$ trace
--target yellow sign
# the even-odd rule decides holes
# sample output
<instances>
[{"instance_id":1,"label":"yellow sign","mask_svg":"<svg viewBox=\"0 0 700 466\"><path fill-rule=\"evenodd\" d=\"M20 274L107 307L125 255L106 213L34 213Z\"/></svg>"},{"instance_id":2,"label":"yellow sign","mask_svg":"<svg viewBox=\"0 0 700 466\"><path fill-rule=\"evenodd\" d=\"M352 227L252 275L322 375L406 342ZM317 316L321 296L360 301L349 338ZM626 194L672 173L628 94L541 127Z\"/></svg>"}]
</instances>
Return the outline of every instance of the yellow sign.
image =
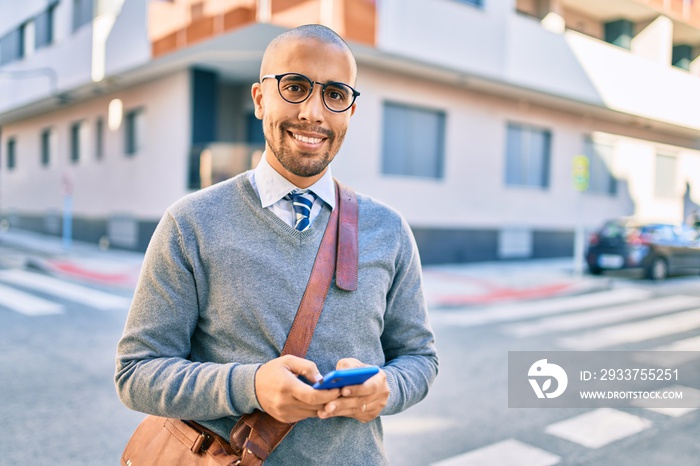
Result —
<instances>
[{"instance_id":1,"label":"yellow sign","mask_svg":"<svg viewBox=\"0 0 700 466\"><path fill-rule=\"evenodd\" d=\"M587 156L583 155L578 155L573 158L572 172L574 188L579 191L586 191L589 186L589 160Z\"/></svg>"}]
</instances>

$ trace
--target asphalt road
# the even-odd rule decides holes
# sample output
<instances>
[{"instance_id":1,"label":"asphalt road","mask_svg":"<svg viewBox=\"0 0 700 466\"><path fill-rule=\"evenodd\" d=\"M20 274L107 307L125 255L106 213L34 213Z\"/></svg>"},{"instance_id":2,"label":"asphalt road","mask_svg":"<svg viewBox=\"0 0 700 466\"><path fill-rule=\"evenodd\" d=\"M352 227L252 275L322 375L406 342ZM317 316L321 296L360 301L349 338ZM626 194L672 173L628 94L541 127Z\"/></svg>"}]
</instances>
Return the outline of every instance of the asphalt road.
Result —
<instances>
[{"instance_id":1,"label":"asphalt road","mask_svg":"<svg viewBox=\"0 0 700 466\"><path fill-rule=\"evenodd\" d=\"M605 342L605 334L595 332L618 326L620 336L637 335L641 327L623 327L695 309L692 304L663 307L664 296L700 297L700 277L676 277L661 285L620 277L613 278L613 289L584 295L577 302L556 297L533 304L521 302L487 308L474 307L432 311L441 362L439 377L426 400L402 414L384 418L386 445L393 465L471 466L481 464L530 466L552 464L575 465L696 465L700 456L700 412L693 410L676 416L638 408L600 410L583 408L545 409L508 408L508 351L543 350L567 350L566 341L602 341L602 349L650 349L691 340L700 334L700 329L690 325L680 328L651 324L654 328L671 330L640 341ZM37 314L10 309L20 301L0 305L0 417L4 421L0 438L0 463L38 466L117 465L123 446L143 415L129 411L119 403L113 385L114 353L127 313L128 292L88 286L95 294L71 289L70 282L60 281L58 289L12 267L0 271L0 296L12 292L42 300L44 312ZM561 437L568 432L587 432L585 421L593 416L598 424L589 437L600 445L586 447L586 439ZM595 324L602 313L628 306L632 313L613 322ZM660 302L656 311L651 307L644 316L634 314L644 303ZM689 362L683 369L697 371L698 360ZM565 322L550 319L580 316ZM567 432L564 420L573 423Z\"/></svg>"},{"instance_id":2,"label":"asphalt road","mask_svg":"<svg viewBox=\"0 0 700 466\"><path fill-rule=\"evenodd\" d=\"M0 438L0 465L42 466L111 465L119 464L120 452L142 415L125 409L117 398L113 383L115 348L122 331L127 312L126 308L113 308L103 309L54 296L25 286L10 285L0 280L0 285L61 306L60 312L32 315L8 310L7 306L0 305L0 383L2 431Z\"/></svg>"},{"instance_id":3,"label":"asphalt road","mask_svg":"<svg viewBox=\"0 0 700 466\"><path fill-rule=\"evenodd\" d=\"M508 351L571 351L579 349L575 345L597 345L600 351L638 351L674 347L700 352L700 328L692 324L669 326L663 323L683 312L700 313L700 278L695 276L675 277L661 284L640 280L621 274L612 278L612 289L579 296L477 308L435 310L432 314L441 361L440 372L432 391L422 403L397 416L385 418L386 445L395 464L454 466L498 465L529 466L554 464L595 466L654 465L700 465L700 410L679 410L664 414L641 408L602 409L594 408L508 408ZM686 373L699 374L700 356L697 352L698 358L678 367ZM693 376L694 388L700 388L700 378Z\"/></svg>"}]
</instances>

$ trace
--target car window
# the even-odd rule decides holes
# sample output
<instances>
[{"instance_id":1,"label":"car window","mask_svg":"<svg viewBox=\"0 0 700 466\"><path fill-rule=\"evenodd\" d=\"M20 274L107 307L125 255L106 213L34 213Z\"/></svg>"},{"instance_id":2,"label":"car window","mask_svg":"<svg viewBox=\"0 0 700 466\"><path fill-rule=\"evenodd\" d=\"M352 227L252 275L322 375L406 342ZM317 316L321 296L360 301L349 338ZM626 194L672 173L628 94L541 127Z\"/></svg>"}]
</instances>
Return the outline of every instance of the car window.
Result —
<instances>
[{"instance_id":1,"label":"car window","mask_svg":"<svg viewBox=\"0 0 700 466\"><path fill-rule=\"evenodd\" d=\"M621 224L612 222L604 225L599 235L604 238L612 238L624 236L627 236L630 232L628 228Z\"/></svg>"},{"instance_id":2,"label":"car window","mask_svg":"<svg viewBox=\"0 0 700 466\"><path fill-rule=\"evenodd\" d=\"M644 233L648 235L654 242L660 242L675 241L675 234L672 226L668 225L653 225L644 228Z\"/></svg>"}]
</instances>

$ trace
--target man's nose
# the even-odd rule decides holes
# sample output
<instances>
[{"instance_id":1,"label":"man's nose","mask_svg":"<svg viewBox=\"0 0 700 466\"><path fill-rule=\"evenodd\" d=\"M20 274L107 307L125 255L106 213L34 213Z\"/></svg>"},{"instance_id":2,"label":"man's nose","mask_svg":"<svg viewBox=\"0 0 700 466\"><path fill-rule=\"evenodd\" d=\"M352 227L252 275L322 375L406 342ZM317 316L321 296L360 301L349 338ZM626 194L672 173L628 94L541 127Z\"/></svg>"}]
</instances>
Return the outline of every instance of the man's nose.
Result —
<instances>
[{"instance_id":1,"label":"man's nose","mask_svg":"<svg viewBox=\"0 0 700 466\"><path fill-rule=\"evenodd\" d=\"M312 90L311 96L299 105L299 119L315 123L322 122L325 109L325 106L322 99L322 92L323 90L321 86L316 85Z\"/></svg>"}]
</instances>

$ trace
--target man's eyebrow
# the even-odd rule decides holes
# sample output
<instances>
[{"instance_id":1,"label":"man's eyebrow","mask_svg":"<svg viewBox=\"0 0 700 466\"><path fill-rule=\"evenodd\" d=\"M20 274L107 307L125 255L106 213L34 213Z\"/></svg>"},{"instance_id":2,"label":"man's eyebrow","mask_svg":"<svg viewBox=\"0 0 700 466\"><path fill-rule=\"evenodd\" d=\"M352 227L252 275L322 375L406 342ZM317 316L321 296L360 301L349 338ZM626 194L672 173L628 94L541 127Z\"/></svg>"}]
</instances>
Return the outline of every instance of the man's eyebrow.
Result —
<instances>
[{"instance_id":1,"label":"man's eyebrow","mask_svg":"<svg viewBox=\"0 0 700 466\"><path fill-rule=\"evenodd\" d=\"M291 74L293 75L288 75L283 78L286 80L299 81L304 82L308 82L308 78L304 79L306 78L300 74Z\"/></svg>"},{"instance_id":2,"label":"man's eyebrow","mask_svg":"<svg viewBox=\"0 0 700 466\"><path fill-rule=\"evenodd\" d=\"M346 84L341 81L331 79L324 81L316 81L299 73L295 73L291 75L285 76L285 80L291 81L308 82L307 79L315 83L328 84Z\"/></svg>"}]
</instances>

